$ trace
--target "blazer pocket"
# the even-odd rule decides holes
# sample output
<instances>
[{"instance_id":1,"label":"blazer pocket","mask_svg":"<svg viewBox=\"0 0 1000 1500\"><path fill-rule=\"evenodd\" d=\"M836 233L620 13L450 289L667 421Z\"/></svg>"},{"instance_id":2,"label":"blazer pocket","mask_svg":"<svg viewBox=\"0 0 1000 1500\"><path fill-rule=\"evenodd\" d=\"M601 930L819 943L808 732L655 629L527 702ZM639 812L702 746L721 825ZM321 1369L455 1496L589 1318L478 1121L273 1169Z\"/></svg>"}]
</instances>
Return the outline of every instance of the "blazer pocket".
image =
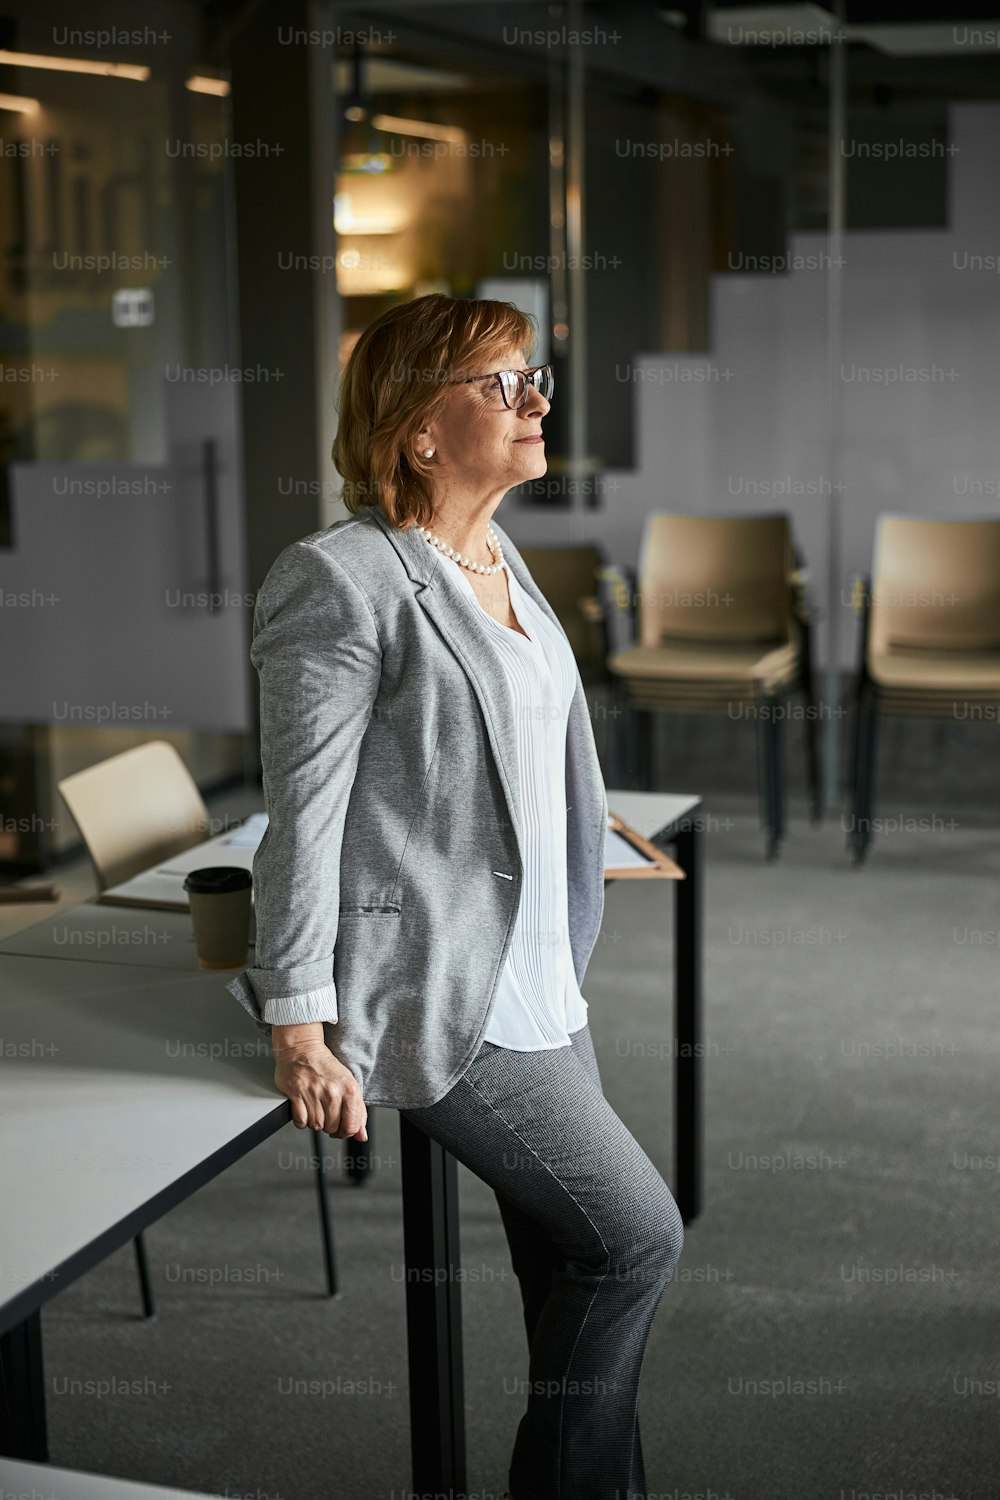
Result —
<instances>
[{"instance_id":1,"label":"blazer pocket","mask_svg":"<svg viewBox=\"0 0 1000 1500\"><path fill-rule=\"evenodd\" d=\"M367 905L345 905L339 907L339 919L355 917L401 917L401 906L397 904L388 904L382 905L371 904Z\"/></svg>"}]
</instances>

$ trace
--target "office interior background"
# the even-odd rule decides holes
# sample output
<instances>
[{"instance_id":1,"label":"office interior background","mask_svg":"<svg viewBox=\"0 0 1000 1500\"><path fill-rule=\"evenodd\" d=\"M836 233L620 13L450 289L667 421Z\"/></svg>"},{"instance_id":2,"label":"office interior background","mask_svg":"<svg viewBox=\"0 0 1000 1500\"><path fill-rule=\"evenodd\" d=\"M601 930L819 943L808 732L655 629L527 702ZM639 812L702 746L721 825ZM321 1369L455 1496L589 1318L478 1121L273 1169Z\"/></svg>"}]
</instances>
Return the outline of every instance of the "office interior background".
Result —
<instances>
[{"instance_id":1,"label":"office interior background","mask_svg":"<svg viewBox=\"0 0 1000 1500\"><path fill-rule=\"evenodd\" d=\"M0 283L0 871L5 892L54 881L56 898L0 904L4 940L95 893L97 875L59 782L154 740L175 746L219 830L260 805L255 689L248 653L255 590L283 546L344 517L331 452L339 372L360 332L387 307L431 291L513 300L538 318L536 362L555 367L546 479L507 494L497 515L560 617L578 654L608 788L697 795L704 852L704 1198L649 1341L640 1411L657 1494L844 1499L876 1492L983 1500L998 1494L996 1218L1000 664L1000 10L988 0L838 0L838 4L313 4L298 0L170 0L84 5L9 0L0 17ZM324 1296L304 1140L289 1126L150 1228L146 1238L161 1317L142 1319L131 1252L123 1247L43 1309L51 1460L69 1468L202 1492L309 1499L404 1495L409 1451L396 1114L379 1112L379 1169L360 1191L340 1172L332 1191L343 1297ZM673 1161L670 1033L663 995L675 938L657 882L611 886L585 989L607 1096L669 1180ZM519 1301L492 1195L462 1171L463 1311L470 1492L501 1495L525 1375ZM113 1377L161 1383L156 1397L73 1395L73 1381ZM234 1038L250 1024L233 1002Z\"/></svg>"}]
</instances>

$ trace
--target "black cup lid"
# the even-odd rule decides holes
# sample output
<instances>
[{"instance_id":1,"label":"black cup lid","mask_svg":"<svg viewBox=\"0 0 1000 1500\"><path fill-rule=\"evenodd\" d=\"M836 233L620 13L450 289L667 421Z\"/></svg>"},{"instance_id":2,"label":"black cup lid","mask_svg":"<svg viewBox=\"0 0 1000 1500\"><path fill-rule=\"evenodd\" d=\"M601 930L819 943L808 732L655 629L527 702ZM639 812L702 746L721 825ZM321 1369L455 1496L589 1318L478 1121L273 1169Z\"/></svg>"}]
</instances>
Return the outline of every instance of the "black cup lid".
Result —
<instances>
[{"instance_id":1,"label":"black cup lid","mask_svg":"<svg viewBox=\"0 0 1000 1500\"><path fill-rule=\"evenodd\" d=\"M238 866L218 866L198 869L188 873L183 884L183 890L201 894L226 893L239 891L252 886L252 875L249 870Z\"/></svg>"}]
</instances>

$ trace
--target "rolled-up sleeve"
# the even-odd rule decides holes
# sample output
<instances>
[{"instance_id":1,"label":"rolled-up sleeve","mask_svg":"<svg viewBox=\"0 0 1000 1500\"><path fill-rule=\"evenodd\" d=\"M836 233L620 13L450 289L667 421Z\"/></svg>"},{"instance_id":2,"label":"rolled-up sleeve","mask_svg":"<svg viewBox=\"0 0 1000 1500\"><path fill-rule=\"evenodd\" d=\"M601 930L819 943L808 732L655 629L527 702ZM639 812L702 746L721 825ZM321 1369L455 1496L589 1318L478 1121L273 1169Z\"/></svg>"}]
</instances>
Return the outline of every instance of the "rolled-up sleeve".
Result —
<instances>
[{"instance_id":1,"label":"rolled-up sleeve","mask_svg":"<svg viewBox=\"0 0 1000 1500\"><path fill-rule=\"evenodd\" d=\"M273 1026L340 1019L332 963L338 927L341 851L346 814L363 738L370 721L381 677L381 651L375 614L365 593L329 552L311 543L295 542L278 555L257 595L250 657L260 683L260 747L267 826L252 862L256 927L256 964L226 985L267 1035Z\"/></svg>"}]
</instances>

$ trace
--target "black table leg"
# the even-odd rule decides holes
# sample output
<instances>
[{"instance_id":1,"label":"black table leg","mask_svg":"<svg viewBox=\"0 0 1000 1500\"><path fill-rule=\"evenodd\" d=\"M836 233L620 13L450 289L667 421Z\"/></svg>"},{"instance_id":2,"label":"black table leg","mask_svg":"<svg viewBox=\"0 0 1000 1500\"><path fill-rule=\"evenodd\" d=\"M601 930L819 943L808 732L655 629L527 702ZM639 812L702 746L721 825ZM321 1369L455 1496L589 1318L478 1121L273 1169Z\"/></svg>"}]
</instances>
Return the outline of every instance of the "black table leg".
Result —
<instances>
[{"instance_id":1,"label":"black table leg","mask_svg":"<svg viewBox=\"0 0 1000 1500\"><path fill-rule=\"evenodd\" d=\"M47 1463L49 1458L47 1440L42 1345L41 1314L37 1309L21 1323L0 1336L0 1454L13 1459Z\"/></svg>"},{"instance_id":2,"label":"black table leg","mask_svg":"<svg viewBox=\"0 0 1000 1500\"><path fill-rule=\"evenodd\" d=\"M315 1178L317 1187L324 1255L324 1267L329 1297L339 1300L341 1296L337 1267L333 1218L329 1197L329 1171L326 1150L330 1140L323 1131L314 1129L312 1133L316 1166Z\"/></svg>"},{"instance_id":3,"label":"black table leg","mask_svg":"<svg viewBox=\"0 0 1000 1500\"><path fill-rule=\"evenodd\" d=\"M413 1490L455 1500L466 1491L464 1384L462 1351L457 1163L453 1157L400 1111L400 1130Z\"/></svg>"},{"instance_id":4,"label":"black table leg","mask_svg":"<svg viewBox=\"0 0 1000 1500\"><path fill-rule=\"evenodd\" d=\"M687 878L675 882L675 973L674 977L675 1055L675 1166L678 1207L685 1225L694 1220L701 1210L702 1166L702 1096L701 1039L703 938L703 835L699 815L680 822L672 836L676 846L677 861Z\"/></svg>"}]
</instances>

